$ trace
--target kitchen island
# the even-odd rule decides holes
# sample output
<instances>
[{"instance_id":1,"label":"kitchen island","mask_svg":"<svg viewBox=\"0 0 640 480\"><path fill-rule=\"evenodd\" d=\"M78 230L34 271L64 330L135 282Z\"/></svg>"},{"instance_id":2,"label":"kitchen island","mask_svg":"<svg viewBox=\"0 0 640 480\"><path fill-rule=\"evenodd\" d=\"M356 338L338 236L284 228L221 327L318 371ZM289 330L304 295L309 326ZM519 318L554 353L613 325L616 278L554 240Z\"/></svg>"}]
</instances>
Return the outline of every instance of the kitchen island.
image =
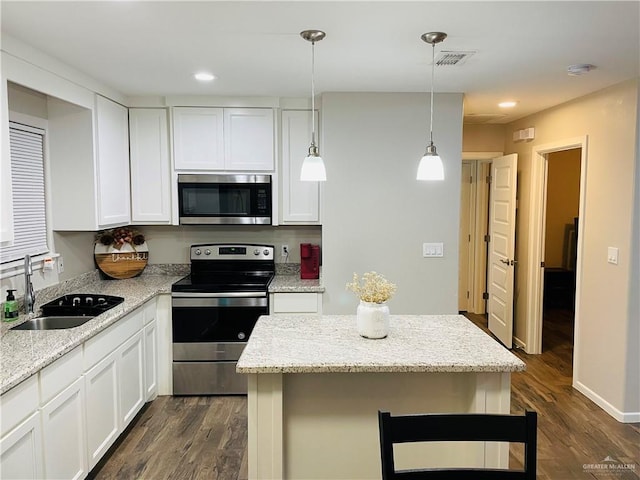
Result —
<instances>
[{"instance_id":1,"label":"kitchen island","mask_svg":"<svg viewBox=\"0 0 640 480\"><path fill-rule=\"evenodd\" d=\"M357 334L355 316L275 315L260 318L237 365L237 372L249 375L248 410L249 479L380 479L380 461L377 410L387 410L394 414L437 412L471 412L510 413L510 372L524 370L524 363L467 319L459 315L391 315L389 337L379 340L364 339ZM396 456L398 469L428 465L436 466L454 463L465 466L482 465L504 467L508 466L508 446L501 444L469 444L462 453L441 444L398 447Z\"/></svg>"}]
</instances>

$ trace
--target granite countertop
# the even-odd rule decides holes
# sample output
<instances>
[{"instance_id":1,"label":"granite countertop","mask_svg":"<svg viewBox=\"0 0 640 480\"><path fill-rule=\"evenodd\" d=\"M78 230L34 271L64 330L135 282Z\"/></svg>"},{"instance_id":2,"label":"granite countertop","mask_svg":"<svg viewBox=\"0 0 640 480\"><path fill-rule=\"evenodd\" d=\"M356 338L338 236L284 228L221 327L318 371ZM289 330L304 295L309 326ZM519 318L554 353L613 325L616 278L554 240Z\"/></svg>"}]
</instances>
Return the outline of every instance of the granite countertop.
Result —
<instances>
[{"instance_id":1,"label":"granite countertop","mask_svg":"<svg viewBox=\"0 0 640 480\"><path fill-rule=\"evenodd\" d=\"M172 284L184 276L182 272L172 272L161 274L145 274L131 279L121 280L101 280L97 273L89 274L69 284L61 284L44 292L36 292L36 314L22 315L14 322L2 324L2 335L0 339L0 394L4 393L109 326L156 295L162 293L170 293ZM29 318L37 316L37 310L43 304L61 295L71 293L90 293L120 296L125 298L124 302L76 328L57 330L11 330L10 327L21 323Z\"/></svg>"},{"instance_id":2,"label":"granite countertop","mask_svg":"<svg viewBox=\"0 0 640 480\"><path fill-rule=\"evenodd\" d=\"M321 279L301 279L299 273L295 274L277 274L269 285L269 293L303 293L307 292L316 293L321 293L325 290L321 283Z\"/></svg>"},{"instance_id":3,"label":"granite countertop","mask_svg":"<svg viewBox=\"0 0 640 480\"><path fill-rule=\"evenodd\" d=\"M80 276L72 280L36 292L36 314L22 315L15 321L0 323L0 394L4 393L87 340L116 322L121 318L159 293L171 293L171 285L189 273L190 266L186 264L176 265L148 265L141 276L124 280L101 280L97 270ZM72 293L90 293L120 296L125 298L124 302L78 327L60 330L11 330L12 327L38 315L40 306L60 296ZM269 292L324 292L319 280L300 280L299 275L299 265L293 265L288 268L279 268L269 288Z\"/></svg>"},{"instance_id":4,"label":"granite countertop","mask_svg":"<svg viewBox=\"0 0 640 480\"><path fill-rule=\"evenodd\" d=\"M350 372L502 372L523 371L526 365L508 350L464 317L460 315L391 315L389 336L385 339L373 340L360 337L356 331L356 315L279 315L261 317L255 327L237 366L238 373L327 373Z\"/></svg>"}]
</instances>

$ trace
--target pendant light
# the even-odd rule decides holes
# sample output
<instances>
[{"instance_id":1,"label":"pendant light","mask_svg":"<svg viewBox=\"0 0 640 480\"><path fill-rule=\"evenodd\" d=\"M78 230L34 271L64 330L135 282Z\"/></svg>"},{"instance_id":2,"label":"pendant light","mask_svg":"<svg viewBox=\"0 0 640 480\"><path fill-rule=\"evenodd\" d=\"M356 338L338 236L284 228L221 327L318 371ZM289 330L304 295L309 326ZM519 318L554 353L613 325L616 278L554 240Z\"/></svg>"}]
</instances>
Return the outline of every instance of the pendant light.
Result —
<instances>
[{"instance_id":1,"label":"pendant light","mask_svg":"<svg viewBox=\"0 0 640 480\"><path fill-rule=\"evenodd\" d=\"M326 173L323 160L319 153L319 150L315 142L315 95L314 72L314 65L315 61L314 54L314 47L316 42L326 37L325 32L317 30L305 30L300 33L301 37L311 43L311 102L312 132L311 143L309 148L307 157L304 159L301 170L300 181L326 181Z\"/></svg>"},{"instance_id":2,"label":"pendant light","mask_svg":"<svg viewBox=\"0 0 640 480\"><path fill-rule=\"evenodd\" d=\"M434 99L434 82L435 60L435 45L443 41L448 35L442 32L430 32L422 35L421 38L423 41L432 45L431 99L430 112L430 140L425 152L419 163L417 174L417 180L444 180L444 171L442 159L437 153L436 148L433 142L433 121Z\"/></svg>"}]
</instances>

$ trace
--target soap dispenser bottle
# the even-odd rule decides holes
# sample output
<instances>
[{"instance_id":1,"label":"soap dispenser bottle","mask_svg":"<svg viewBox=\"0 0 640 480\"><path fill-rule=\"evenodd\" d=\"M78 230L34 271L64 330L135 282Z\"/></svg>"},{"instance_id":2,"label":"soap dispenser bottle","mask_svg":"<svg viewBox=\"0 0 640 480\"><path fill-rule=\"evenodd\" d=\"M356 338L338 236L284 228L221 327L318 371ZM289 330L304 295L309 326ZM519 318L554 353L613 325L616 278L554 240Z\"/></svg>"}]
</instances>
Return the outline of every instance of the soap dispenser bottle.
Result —
<instances>
[{"instance_id":1,"label":"soap dispenser bottle","mask_svg":"<svg viewBox=\"0 0 640 480\"><path fill-rule=\"evenodd\" d=\"M7 295L3 310L4 315L3 316L3 321L11 321L16 320L19 314L18 309L18 304L13 293L17 290L14 289L7 289Z\"/></svg>"}]
</instances>

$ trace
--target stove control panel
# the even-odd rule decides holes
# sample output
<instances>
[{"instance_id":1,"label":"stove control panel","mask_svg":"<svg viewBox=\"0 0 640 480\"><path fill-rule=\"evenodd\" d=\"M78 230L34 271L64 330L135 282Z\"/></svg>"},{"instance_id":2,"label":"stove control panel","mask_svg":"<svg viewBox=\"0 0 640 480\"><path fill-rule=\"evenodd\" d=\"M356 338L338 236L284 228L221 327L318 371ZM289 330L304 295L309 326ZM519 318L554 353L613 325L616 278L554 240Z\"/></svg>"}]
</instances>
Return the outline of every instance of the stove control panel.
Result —
<instances>
[{"instance_id":1,"label":"stove control panel","mask_svg":"<svg viewBox=\"0 0 640 480\"><path fill-rule=\"evenodd\" d=\"M200 245L192 245L190 251L190 257L191 261L204 260L274 260L274 247L269 245L250 245L228 244L202 244Z\"/></svg>"}]
</instances>

